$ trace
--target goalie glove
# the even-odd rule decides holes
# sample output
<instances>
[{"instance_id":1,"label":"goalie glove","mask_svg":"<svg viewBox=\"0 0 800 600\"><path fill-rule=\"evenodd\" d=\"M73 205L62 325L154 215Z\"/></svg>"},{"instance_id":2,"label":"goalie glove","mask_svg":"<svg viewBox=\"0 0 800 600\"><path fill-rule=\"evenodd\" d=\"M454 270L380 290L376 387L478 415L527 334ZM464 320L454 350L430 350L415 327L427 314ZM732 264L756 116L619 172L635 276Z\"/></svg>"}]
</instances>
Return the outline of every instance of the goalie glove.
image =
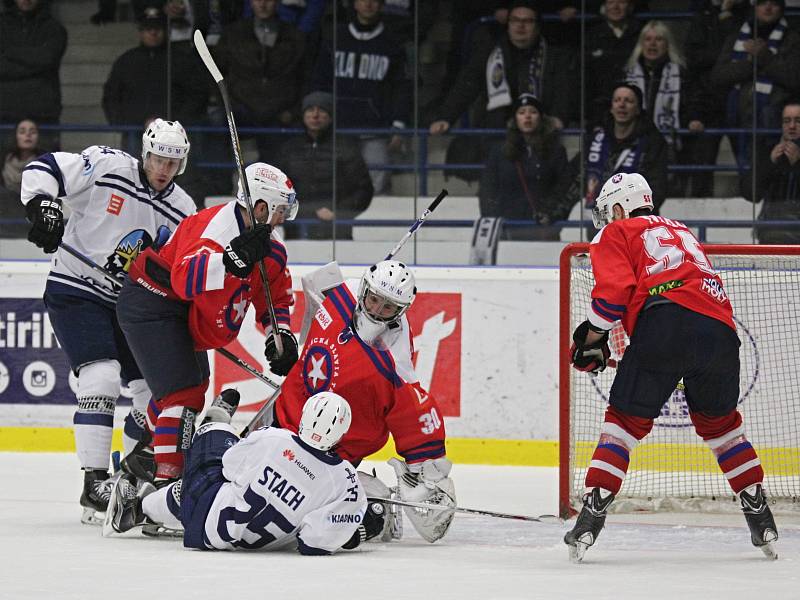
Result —
<instances>
[{"instance_id":1,"label":"goalie glove","mask_svg":"<svg viewBox=\"0 0 800 600\"><path fill-rule=\"evenodd\" d=\"M265 356L269 364L270 369L275 375L282 376L286 376L298 359L298 344L292 332L286 329L279 328L277 334L280 335L283 343L283 354L278 356L275 341L272 335L267 335L265 343Z\"/></svg>"},{"instance_id":2,"label":"goalie glove","mask_svg":"<svg viewBox=\"0 0 800 600\"><path fill-rule=\"evenodd\" d=\"M230 241L223 254L223 263L226 271L239 278L245 278L249 276L255 264L260 261L270 253L271 226L267 224L259 223L252 229L248 229Z\"/></svg>"},{"instance_id":3,"label":"goalie glove","mask_svg":"<svg viewBox=\"0 0 800 600\"><path fill-rule=\"evenodd\" d=\"M608 343L609 332L595 327L587 319L577 327L573 333L573 342L570 348L570 361L574 368L580 371L596 374L605 370L610 354ZM602 334L601 339L587 345L586 340L589 330Z\"/></svg>"},{"instance_id":4,"label":"goalie glove","mask_svg":"<svg viewBox=\"0 0 800 600\"><path fill-rule=\"evenodd\" d=\"M32 225L26 238L38 247L43 249L45 253L56 253L64 233L64 226L63 213L60 200L41 195L30 200L26 206L26 215Z\"/></svg>"},{"instance_id":5,"label":"goalie glove","mask_svg":"<svg viewBox=\"0 0 800 600\"><path fill-rule=\"evenodd\" d=\"M453 464L446 457L442 457L410 465L393 457L387 462L393 467L398 478L398 492L402 501L419 502L442 505L453 509L457 506L453 480L448 476ZM420 508L404 507L405 513L417 532L427 541L432 543L443 537L451 525L455 510L437 510Z\"/></svg>"}]
</instances>

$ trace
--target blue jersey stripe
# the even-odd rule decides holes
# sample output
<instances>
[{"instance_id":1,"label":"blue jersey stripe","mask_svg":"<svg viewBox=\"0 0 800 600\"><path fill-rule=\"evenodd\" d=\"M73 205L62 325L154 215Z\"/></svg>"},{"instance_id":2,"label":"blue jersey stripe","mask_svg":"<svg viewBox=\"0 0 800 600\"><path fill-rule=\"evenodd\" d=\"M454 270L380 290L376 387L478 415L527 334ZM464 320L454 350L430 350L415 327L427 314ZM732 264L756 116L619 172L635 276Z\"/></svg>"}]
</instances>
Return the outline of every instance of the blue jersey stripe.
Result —
<instances>
[{"instance_id":1,"label":"blue jersey stripe","mask_svg":"<svg viewBox=\"0 0 800 600\"><path fill-rule=\"evenodd\" d=\"M52 153L47 153L38 157L36 161L40 162L48 166L52 170L48 172L55 178L58 184L58 196L62 197L66 195L64 177L60 167Z\"/></svg>"},{"instance_id":2,"label":"blue jersey stripe","mask_svg":"<svg viewBox=\"0 0 800 600\"><path fill-rule=\"evenodd\" d=\"M174 183L172 183L167 187L156 195L151 197L152 200L160 202L163 206L163 208L171 211L176 214L179 219L184 219L187 215L164 200L163 197L168 196L174 189ZM120 181L132 187L136 192L140 192L149 195L148 189L143 186L137 186L135 182L118 174L108 173L101 176L99 179L111 179Z\"/></svg>"},{"instance_id":3,"label":"blue jersey stripe","mask_svg":"<svg viewBox=\"0 0 800 600\"><path fill-rule=\"evenodd\" d=\"M605 308L610 311L618 312L622 313L626 311L627 309L626 305L620 305L612 304L608 302L601 298L595 298L594 300L601 304Z\"/></svg>"},{"instance_id":4,"label":"blue jersey stripe","mask_svg":"<svg viewBox=\"0 0 800 600\"><path fill-rule=\"evenodd\" d=\"M607 449L613 452L625 460L629 462L629 453L621 446L617 444L605 443L603 444L598 444L598 448L602 448Z\"/></svg>"},{"instance_id":5,"label":"blue jersey stripe","mask_svg":"<svg viewBox=\"0 0 800 600\"><path fill-rule=\"evenodd\" d=\"M613 313L606 310L599 306L599 304L594 299L591 305L594 312L609 321L616 321L621 319L623 316L619 313Z\"/></svg>"},{"instance_id":6,"label":"blue jersey stripe","mask_svg":"<svg viewBox=\"0 0 800 600\"><path fill-rule=\"evenodd\" d=\"M77 285L88 287L94 292L94 295L111 303L115 303L117 297L116 295L105 290L94 284L92 280L75 277L68 275L51 271L48 275L48 280L53 281L57 281L73 288Z\"/></svg>"},{"instance_id":7,"label":"blue jersey stripe","mask_svg":"<svg viewBox=\"0 0 800 600\"><path fill-rule=\"evenodd\" d=\"M205 274L208 258L208 254L203 254L199 256L199 263L197 267L195 287L195 295L199 294L203 291L204 287Z\"/></svg>"},{"instance_id":8,"label":"blue jersey stripe","mask_svg":"<svg viewBox=\"0 0 800 600\"><path fill-rule=\"evenodd\" d=\"M197 256L195 256L190 259L186 281L185 290L185 294L187 298L191 298L193 295L193 288L194 278L196 266Z\"/></svg>"},{"instance_id":9,"label":"blue jersey stripe","mask_svg":"<svg viewBox=\"0 0 800 600\"><path fill-rule=\"evenodd\" d=\"M113 428L113 420L114 416L110 414L88 413L75 412L73 419L73 423L76 425L92 425Z\"/></svg>"},{"instance_id":10,"label":"blue jersey stripe","mask_svg":"<svg viewBox=\"0 0 800 600\"><path fill-rule=\"evenodd\" d=\"M445 455L445 447L443 442L439 442L436 447L432 447L428 450L413 453L409 452L399 452L407 462L432 459L441 457Z\"/></svg>"}]
</instances>

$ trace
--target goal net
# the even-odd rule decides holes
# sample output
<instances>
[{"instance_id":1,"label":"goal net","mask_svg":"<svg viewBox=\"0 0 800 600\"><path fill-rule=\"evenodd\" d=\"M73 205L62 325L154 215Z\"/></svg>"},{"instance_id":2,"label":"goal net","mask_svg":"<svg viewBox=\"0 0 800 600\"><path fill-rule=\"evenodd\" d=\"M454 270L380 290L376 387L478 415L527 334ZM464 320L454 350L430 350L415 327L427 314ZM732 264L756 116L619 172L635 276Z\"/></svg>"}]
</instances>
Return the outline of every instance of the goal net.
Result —
<instances>
[{"instance_id":1,"label":"goal net","mask_svg":"<svg viewBox=\"0 0 800 600\"><path fill-rule=\"evenodd\" d=\"M742 343L739 406L747 436L759 454L765 473L765 490L776 508L800 508L800 328L800 247L776 246L706 245L705 250L722 279L733 306L737 331ZM648 510L682 511L738 509L739 505L705 442L693 431L681 383L664 404L651 432L632 452L627 477L612 507L617 511ZM560 341L562 349L560 367L560 507L563 517L580 508L585 477L599 434L615 369L610 367L595 377L570 368L568 351L573 329L586 318L594 281L588 255L588 244L569 244L562 253L560 267ZM619 323L611 332L609 343L613 360L622 360L628 340Z\"/></svg>"}]
</instances>

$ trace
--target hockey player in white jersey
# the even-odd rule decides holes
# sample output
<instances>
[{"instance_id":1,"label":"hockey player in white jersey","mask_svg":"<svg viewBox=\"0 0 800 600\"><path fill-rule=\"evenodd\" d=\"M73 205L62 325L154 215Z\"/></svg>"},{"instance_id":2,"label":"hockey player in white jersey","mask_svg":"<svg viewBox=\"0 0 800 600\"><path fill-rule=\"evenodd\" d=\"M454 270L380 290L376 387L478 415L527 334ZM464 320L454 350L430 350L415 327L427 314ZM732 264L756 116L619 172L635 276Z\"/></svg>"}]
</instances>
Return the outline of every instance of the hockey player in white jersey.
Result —
<instances>
[{"instance_id":1,"label":"hockey player in white jersey","mask_svg":"<svg viewBox=\"0 0 800 600\"><path fill-rule=\"evenodd\" d=\"M184 546L189 548L229 550L246 549L277 549L295 545L303 555L323 555L357 547L362 542L381 533L384 523L384 503L368 503L355 468L335 453L335 446L350 427L351 411L348 402L336 393L326 391L313 395L305 404L298 434L279 428L259 428L240 441L229 424L223 421L204 424L197 430L187 454L183 479L157 490L150 484L139 485L139 493L132 476L124 474L114 487L104 527L104 535L124 532L138 526L158 524L171 528L184 528Z\"/></svg>"},{"instance_id":2,"label":"hockey player in white jersey","mask_svg":"<svg viewBox=\"0 0 800 600\"><path fill-rule=\"evenodd\" d=\"M27 165L22 176L21 198L32 226L27 238L47 253L55 253L45 289L44 300L59 343L65 351L78 380L77 407L74 417L76 449L85 480L80 503L84 507L83 522L97 522L95 512L105 511L111 487L107 482L115 405L124 379L133 397L133 407L125 422L125 450L130 452L144 432L145 411L151 394L128 348L115 315L116 287L59 246L63 241L121 280L138 253L151 244L164 242L184 217L197 211L193 199L172 181L185 170L190 144L181 123L155 119L144 132L141 162L124 152L102 146L91 146L79 154L60 152L46 153ZM72 210L65 227L62 205Z\"/></svg>"}]
</instances>

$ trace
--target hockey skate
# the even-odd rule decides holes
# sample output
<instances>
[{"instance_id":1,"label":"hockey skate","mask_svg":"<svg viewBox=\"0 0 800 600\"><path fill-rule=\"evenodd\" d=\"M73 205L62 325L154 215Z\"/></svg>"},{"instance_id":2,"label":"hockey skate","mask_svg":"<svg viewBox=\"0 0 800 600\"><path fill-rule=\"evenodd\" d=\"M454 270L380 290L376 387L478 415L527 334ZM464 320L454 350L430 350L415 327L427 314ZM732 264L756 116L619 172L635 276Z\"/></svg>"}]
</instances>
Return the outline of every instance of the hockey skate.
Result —
<instances>
[{"instance_id":1,"label":"hockey skate","mask_svg":"<svg viewBox=\"0 0 800 600\"><path fill-rule=\"evenodd\" d=\"M211 405L207 410L204 418L200 425L204 425L210 422L220 422L230 424L230 423L239 403L240 395L238 391L234 389L225 389L214 399Z\"/></svg>"},{"instance_id":2,"label":"hockey skate","mask_svg":"<svg viewBox=\"0 0 800 600\"><path fill-rule=\"evenodd\" d=\"M142 508L142 499L157 489L151 483L145 482L137 486L136 479L133 475L125 473L118 477L110 493L110 497L103 525L103 536L107 537L117 533L123 533L137 527L156 524L144 514Z\"/></svg>"},{"instance_id":3,"label":"hockey skate","mask_svg":"<svg viewBox=\"0 0 800 600\"><path fill-rule=\"evenodd\" d=\"M600 488L592 488L583 498L583 507L572 530L565 535L564 541L569 547L570 560L574 562L581 562L587 549L594 544L605 523L607 511L615 496L609 491L604 498Z\"/></svg>"},{"instance_id":4,"label":"hockey skate","mask_svg":"<svg viewBox=\"0 0 800 600\"><path fill-rule=\"evenodd\" d=\"M86 469L84 472L84 484L82 493L80 499L80 503L83 508L83 512L81 518L81 523L96 525L103 523L103 518L96 513L106 513L114 481L105 469Z\"/></svg>"},{"instance_id":5,"label":"hockey skate","mask_svg":"<svg viewBox=\"0 0 800 600\"><path fill-rule=\"evenodd\" d=\"M739 493L740 503L750 531L752 544L759 548L769 559L777 559L778 555L773 543L779 538L776 525L761 484L756 484Z\"/></svg>"}]
</instances>

